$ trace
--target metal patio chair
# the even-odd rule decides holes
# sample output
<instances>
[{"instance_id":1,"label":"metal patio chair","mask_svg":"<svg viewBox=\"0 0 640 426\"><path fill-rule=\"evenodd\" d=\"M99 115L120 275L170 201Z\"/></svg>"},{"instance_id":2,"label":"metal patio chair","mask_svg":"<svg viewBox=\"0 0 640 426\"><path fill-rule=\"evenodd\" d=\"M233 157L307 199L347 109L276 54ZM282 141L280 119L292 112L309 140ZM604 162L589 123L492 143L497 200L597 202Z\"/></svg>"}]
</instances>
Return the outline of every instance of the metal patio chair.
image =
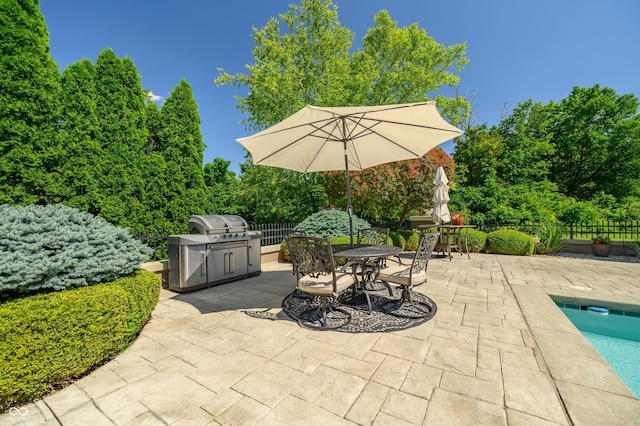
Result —
<instances>
[{"instance_id":1,"label":"metal patio chair","mask_svg":"<svg viewBox=\"0 0 640 426\"><path fill-rule=\"evenodd\" d=\"M417 301L411 299L411 287L427 282L427 265L440 234L437 232L424 234L421 238L418 248L410 265L404 265L401 263L389 265L386 269L380 271L377 278L387 285L391 284L395 284L399 286L401 290L401 295L400 299L387 301L382 307L385 312L392 315L409 318L419 318L427 316L431 314L432 308L430 305Z\"/></svg>"},{"instance_id":2,"label":"metal patio chair","mask_svg":"<svg viewBox=\"0 0 640 426\"><path fill-rule=\"evenodd\" d=\"M311 296L309 309L304 310L298 317L298 324L304 327L320 330L336 329L351 323L351 314L338 306L337 299L340 293L352 287L355 294L358 281L356 276L351 272L354 268L347 265L340 270L336 269L329 239L304 236L292 236L287 238L287 243L292 259L297 282L297 290Z\"/></svg>"},{"instance_id":3,"label":"metal patio chair","mask_svg":"<svg viewBox=\"0 0 640 426\"><path fill-rule=\"evenodd\" d=\"M389 233L389 228L372 227L370 228L359 229L357 232L357 244L388 245ZM375 276L378 270L386 267L386 258L372 258L363 263L362 268L363 279L366 283L371 285L373 290L377 290L374 285Z\"/></svg>"}]
</instances>

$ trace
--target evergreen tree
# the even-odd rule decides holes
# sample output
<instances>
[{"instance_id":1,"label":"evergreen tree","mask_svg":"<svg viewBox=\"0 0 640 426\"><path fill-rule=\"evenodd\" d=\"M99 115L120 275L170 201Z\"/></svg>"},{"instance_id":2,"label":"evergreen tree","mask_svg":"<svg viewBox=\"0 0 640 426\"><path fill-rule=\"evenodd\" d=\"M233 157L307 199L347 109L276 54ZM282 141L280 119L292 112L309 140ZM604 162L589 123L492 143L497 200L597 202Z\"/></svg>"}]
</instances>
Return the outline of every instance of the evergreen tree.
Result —
<instances>
[{"instance_id":1,"label":"evergreen tree","mask_svg":"<svg viewBox=\"0 0 640 426\"><path fill-rule=\"evenodd\" d=\"M103 194L103 200L99 214L112 223L121 226L137 227L142 213L141 201L144 184L142 177L142 157L147 141L147 130L145 120L145 93L140 84L140 78L134 65L129 58L119 59L111 49L105 49L99 55L95 64L96 76L96 111L99 121L100 130L98 134L98 140L104 153L103 173L100 184Z\"/></svg>"},{"instance_id":2,"label":"evergreen tree","mask_svg":"<svg viewBox=\"0 0 640 426\"><path fill-rule=\"evenodd\" d=\"M237 194L239 183L234 172L228 170L230 161L217 157L213 162L205 164L203 171L208 196L205 205L205 211L210 214L236 214L240 211L240 207L237 203Z\"/></svg>"},{"instance_id":3,"label":"evergreen tree","mask_svg":"<svg viewBox=\"0 0 640 426\"><path fill-rule=\"evenodd\" d=\"M0 5L0 203L23 204L58 201L53 195L59 191L57 187L59 181L54 174L57 164L55 133L57 122L58 69L49 52L48 32L37 0L1 0Z\"/></svg>"},{"instance_id":4,"label":"evergreen tree","mask_svg":"<svg viewBox=\"0 0 640 426\"><path fill-rule=\"evenodd\" d=\"M162 120L160 111L158 107L155 103L148 101L146 107L146 122L148 133L147 142L143 158L144 168L144 178L145 188L143 192L143 210L140 220L140 225L146 229L153 229L157 230L173 228L166 218L167 199L168 201L167 182L168 176L166 166L166 162L160 148L160 134L162 126Z\"/></svg>"},{"instance_id":5,"label":"evergreen tree","mask_svg":"<svg viewBox=\"0 0 640 426\"><path fill-rule=\"evenodd\" d=\"M60 144L63 161L61 168L63 183L63 200L64 204L96 215L100 210L102 191L99 183L103 172L102 165L104 154L98 140L99 128L99 121L96 112L96 98L94 72L94 67L88 59L84 59L70 66L61 74L61 93L60 97L61 115L61 121Z\"/></svg>"},{"instance_id":6,"label":"evergreen tree","mask_svg":"<svg viewBox=\"0 0 640 426\"><path fill-rule=\"evenodd\" d=\"M166 219L175 226L185 226L192 215L205 213L203 206L206 196L206 190L203 173L203 155L205 146L203 142L200 127L200 118L195 100L188 82L181 80L166 100L161 111L160 149L166 163L166 197L167 208Z\"/></svg>"}]
</instances>

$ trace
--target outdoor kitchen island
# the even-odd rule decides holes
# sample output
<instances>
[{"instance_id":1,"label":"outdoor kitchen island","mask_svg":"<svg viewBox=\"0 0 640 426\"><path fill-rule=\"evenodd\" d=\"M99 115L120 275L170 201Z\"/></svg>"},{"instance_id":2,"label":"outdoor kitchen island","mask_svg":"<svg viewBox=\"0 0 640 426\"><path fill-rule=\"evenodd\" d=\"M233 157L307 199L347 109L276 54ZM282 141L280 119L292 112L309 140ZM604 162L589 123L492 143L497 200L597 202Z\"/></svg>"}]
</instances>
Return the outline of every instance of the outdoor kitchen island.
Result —
<instances>
[{"instance_id":1,"label":"outdoor kitchen island","mask_svg":"<svg viewBox=\"0 0 640 426\"><path fill-rule=\"evenodd\" d=\"M260 231L250 231L247 223L242 217L235 215L199 215L190 217L188 228L190 234L169 236L169 289L180 292L191 291L248 277L261 274Z\"/></svg>"}]
</instances>

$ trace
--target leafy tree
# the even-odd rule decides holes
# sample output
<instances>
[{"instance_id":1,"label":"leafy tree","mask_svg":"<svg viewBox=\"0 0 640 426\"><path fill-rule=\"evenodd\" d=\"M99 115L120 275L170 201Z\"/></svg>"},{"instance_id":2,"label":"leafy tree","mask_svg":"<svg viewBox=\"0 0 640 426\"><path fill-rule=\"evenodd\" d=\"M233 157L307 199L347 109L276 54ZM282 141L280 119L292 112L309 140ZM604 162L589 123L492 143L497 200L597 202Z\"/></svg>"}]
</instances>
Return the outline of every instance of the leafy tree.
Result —
<instances>
[{"instance_id":1,"label":"leafy tree","mask_svg":"<svg viewBox=\"0 0 640 426\"><path fill-rule=\"evenodd\" d=\"M384 164L361 171L350 172L352 200L354 211L357 215L374 220L383 218L388 219L397 219L399 227L412 211L421 212L432 207L433 183L438 166L443 166L447 175L453 177L455 169L452 158L440 149L436 148L430 151L424 156L418 159L408 160ZM330 206L346 207L346 180L343 172L331 171L324 174L325 189L330 201Z\"/></svg>"},{"instance_id":2,"label":"leafy tree","mask_svg":"<svg viewBox=\"0 0 640 426\"><path fill-rule=\"evenodd\" d=\"M445 46L437 42L415 23L407 27L399 28L386 10L382 10L374 18L374 27L370 28L363 39L363 48L351 55L349 71L354 75L347 79L349 91L346 98L350 103L344 105L379 105L425 101L435 99L444 116L455 122L462 122L468 114L470 106L468 101L460 96L449 98L435 93L444 86L454 87L460 83L460 77L453 71L462 71L468 60L465 55L466 47L465 43L449 46Z\"/></svg>"},{"instance_id":3,"label":"leafy tree","mask_svg":"<svg viewBox=\"0 0 640 426\"><path fill-rule=\"evenodd\" d=\"M204 164L204 180L207 187L207 199L205 203L205 211L210 214L237 214L241 208L237 203L237 195L239 183L234 172L228 170L231 162L218 157L210 163Z\"/></svg>"},{"instance_id":4,"label":"leafy tree","mask_svg":"<svg viewBox=\"0 0 640 426\"><path fill-rule=\"evenodd\" d=\"M249 222L260 223L299 222L326 204L326 198L322 186L322 175L318 173L304 174L284 169L249 164L248 160L240 165L241 171L240 185L237 194L237 202L241 213Z\"/></svg>"},{"instance_id":5,"label":"leafy tree","mask_svg":"<svg viewBox=\"0 0 640 426\"><path fill-rule=\"evenodd\" d=\"M447 47L440 45L415 24L407 28L399 28L386 11L381 11L374 19L375 25L363 39L363 48L353 54L349 53L353 39L353 33L339 24L336 6L329 0L302 0L299 5L291 5L288 13L279 15L280 20L273 18L261 29L254 29L253 37L256 44L253 53L255 63L247 66L249 73L230 75L222 70L216 80L217 85L247 86L249 90L246 97L237 97L239 110L249 114L245 123L249 129L260 129L277 123L307 104L334 106L387 104L430 100L430 93L437 99L446 115L455 121L464 119L469 109L468 103L462 97L448 99L434 95L443 85L456 86L460 81L453 71L460 71L466 62L464 44ZM248 181L264 186L251 195L257 197L266 193L271 196L266 206L274 211L274 217L285 217L292 211L288 206L289 201L275 196L280 193L287 195L288 191L278 191L294 182L292 173L274 168L253 171L249 163L244 165L241 179L247 195ZM400 186L410 180L409 175L400 176L380 167L378 176L367 173L354 174L356 189L353 195L353 203L357 210L374 216L379 214L380 199L391 199L389 195L375 195L375 191L383 190L375 184L397 177L401 181L394 184ZM337 181L342 178L333 173L329 181L325 179L330 205L341 204L336 194L344 193ZM321 182L318 178L311 176L305 182ZM281 25L286 27L288 32L284 33Z\"/></svg>"},{"instance_id":6,"label":"leafy tree","mask_svg":"<svg viewBox=\"0 0 640 426\"><path fill-rule=\"evenodd\" d=\"M552 159L552 179L558 184L560 191L579 200L588 200L601 191L620 199L628 195L640 196L640 115L638 115L638 99L632 94L618 95L612 89L596 85L590 88L582 88L574 87L569 97L556 104L551 104L554 118L552 128L556 154Z\"/></svg>"},{"instance_id":7,"label":"leafy tree","mask_svg":"<svg viewBox=\"0 0 640 426\"><path fill-rule=\"evenodd\" d=\"M521 103L513 110L511 114L500 122L498 129L501 138L502 146L497 167L497 173L499 180L507 185L525 184L531 182L539 182L545 180L549 173L550 164L549 159L554 153L554 147L550 140L551 135L548 129L548 110L540 103L534 103L531 99Z\"/></svg>"},{"instance_id":8,"label":"leafy tree","mask_svg":"<svg viewBox=\"0 0 640 426\"><path fill-rule=\"evenodd\" d=\"M145 94L140 84L140 78L134 65L129 58L118 59L112 49L104 49L98 56L95 67L96 77L96 111L99 121L98 141L104 153L103 166L103 173L100 183L103 193L103 198L99 213L104 218L115 225L135 227L139 221L139 217L142 207L141 200L144 187L141 162L143 152L147 142L147 130L145 120Z\"/></svg>"},{"instance_id":9,"label":"leafy tree","mask_svg":"<svg viewBox=\"0 0 640 426\"><path fill-rule=\"evenodd\" d=\"M450 192L450 210L465 212L465 221L472 223L505 223L538 222L557 218L557 212L563 208L566 202L566 198L558 193L555 185L547 181L505 186L493 181L488 181L483 186L475 187L459 186Z\"/></svg>"},{"instance_id":10,"label":"leafy tree","mask_svg":"<svg viewBox=\"0 0 640 426\"><path fill-rule=\"evenodd\" d=\"M203 155L205 147L200 130L200 118L195 100L188 82L181 80L166 100L161 111L160 149L166 162L167 177L165 183L167 194L167 220L176 226L187 225L189 219L192 215L205 213L202 204L205 199L206 193L203 172Z\"/></svg>"},{"instance_id":11,"label":"leafy tree","mask_svg":"<svg viewBox=\"0 0 640 426\"><path fill-rule=\"evenodd\" d=\"M502 141L496 127L488 129L486 123L480 126L466 129L464 135L458 139L454 150L454 154L456 169L456 184L464 186L479 187L490 181L495 181L497 177L498 159L502 151Z\"/></svg>"},{"instance_id":12,"label":"leafy tree","mask_svg":"<svg viewBox=\"0 0 640 426\"><path fill-rule=\"evenodd\" d=\"M65 204L96 215L100 210L102 194L100 180L103 173L102 164L104 153L98 139L100 127L96 109L95 69L89 60L84 59L66 68L61 76L61 89L60 98L61 114L59 138L60 142L61 170L63 182L63 199Z\"/></svg>"},{"instance_id":13,"label":"leafy tree","mask_svg":"<svg viewBox=\"0 0 640 426\"><path fill-rule=\"evenodd\" d=\"M272 18L261 28L253 30L253 38L256 45L253 51L254 64L247 65L249 73L231 75L221 70L215 84L250 88L246 97L237 96L239 110L250 115L244 122L247 128L255 130L265 128L282 120L308 104L327 106L346 105L343 100L348 98L345 88L350 73L348 61L349 52L354 34L339 23L337 7L329 0L302 0L299 5L291 4L288 12L278 15L280 19Z\"/></svg>"},{"instance_id":14,"label":"leafy tree","mask_svg":"<svg viewBox=\"0 0 640 426\"><path fill-rule=\"evenodd\" d=\"M59 180L55 172L57 164L55 132L57 123L57 98L59 90L58 69L49 52L49 41L45 23L37 0L3 0L0 4L0 203L24 204L55 201Z\"/></svg>"},{"instance_id":15,"label":"leafy tree","mask_svg":"<svg viewBox=\"0 0 640 426\"><path fill-rule=\"evenodd\" d=\"M455 174L454 159L437 147L419 159L386 164L379 166L393 171L392 175L394 178L386 181L388 188L386 192L392 196L390 206L398 213L389 217L398 219L398 228L412 212L421 213L433 206L433 183L438 166L442 166L445 172L450 178L450 185L455 186L453 179Z\"/></svg>"}]
</instances>

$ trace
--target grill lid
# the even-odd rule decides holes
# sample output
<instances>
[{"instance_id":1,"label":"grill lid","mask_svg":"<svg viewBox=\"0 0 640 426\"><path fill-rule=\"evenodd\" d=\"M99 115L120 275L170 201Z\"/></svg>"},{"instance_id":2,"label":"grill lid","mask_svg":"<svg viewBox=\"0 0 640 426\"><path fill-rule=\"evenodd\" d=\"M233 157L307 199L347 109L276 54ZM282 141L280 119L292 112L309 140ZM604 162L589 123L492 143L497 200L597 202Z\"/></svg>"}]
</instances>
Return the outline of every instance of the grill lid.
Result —
<instances>
[{"instance_id":1,"label":"grill lid","mask_svg":"<svg viewBox=\"0 0 640 426\"><path fill-rule=\"evenodd\" d=\"M247 223L241 216L235 215L195 215L190 218L188 225L188 229L189 233L211 234L218 234L234 232L246 232L249 228Z\"/></svg>"}]
</instances>

